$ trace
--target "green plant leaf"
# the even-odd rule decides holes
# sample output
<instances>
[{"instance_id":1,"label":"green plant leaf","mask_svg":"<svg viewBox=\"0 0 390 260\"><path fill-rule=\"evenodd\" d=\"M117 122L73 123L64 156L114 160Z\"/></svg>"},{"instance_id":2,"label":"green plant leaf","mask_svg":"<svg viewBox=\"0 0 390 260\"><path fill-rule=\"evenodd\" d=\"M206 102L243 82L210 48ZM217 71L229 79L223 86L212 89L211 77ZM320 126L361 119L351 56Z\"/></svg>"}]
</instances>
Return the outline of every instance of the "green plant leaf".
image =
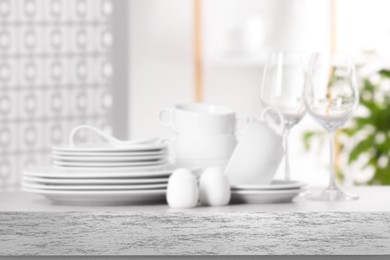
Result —
<instances>
[{"instance_id":1,"label":"green plant leaf","mask_svg":"<svg viewBox=\"0 0 390 260\"><path fill-rule=\"evenodd\" d=\"M363 90L368 91L372 93L375 91L376 87L370 80L366 79L365 79L363 83Z\"/></svg>"},{"instance_id":2,"label":"green plant leaf","mask_svg":"<svg viewBox=\"0 0 390 260\"><path fill-rule=\"evenodd\" d=\"M349 156L348 162L351 163L357 160L362 153L368 152L369 149L373 146L375 138L374 135L369 135L367 138L357 144L352 150Z\"/></svg>"},{"instance_id":3,"label":"green plant leaf","mask_svg":"<svg viewBox=\"0 0 390 260\"><path fill-rule=\"evenodd\" d=\"M370 185L375 185L379 184L386 185L390 185L390 178L389 169L387 168L378 168L380 167L376 168L375 173L373 177L369 182Z\"/></svg>"},{"instance_id":4,"label":"green plant leaf","mask_svg":"<svg viewBox=\"0 0 390 260\"><path fill-rule=\"evenodd\" d=\"M384 77L389 78L390 78L390 70L384 69L383 69L379 71L379 74Z\"/></svg>"},{"instance_id":5,"label":"green plant leaf","mask_svg":"<svg viewBox=\"0 0 390 260\"><path fill-rule=\"evenodd\" d=\"M364 126L369 125L373 125L374 123L372 119L372 118L359 117L355 117L354 120L355 121L357 126L355 126L359 129L362 129Z\"/></svg>"},{"instance_id":6,"label":"green plant leaf","mask_svg":"<svg viewBox=\"0 0 390 260\"><path fill-rule=\"evenodd\" d=\"M351 137L357 133L360 129L358 128L350 128L346 129L343 129L341 130L343 134L345 134L349 137Z\"/></svg>"},{"instance_id":7,"label":"green plant leaf","mask_svg":"<svg viewBox=\"0 0 390 260\"><path fill-rule=\"evenodd\" d=\"M303 138L304 147L305 151L309 151L311 148L311 142L313 138L314 137L319 133L315 131L308 131L304 133Z\"/></svg>"}]
</instances>

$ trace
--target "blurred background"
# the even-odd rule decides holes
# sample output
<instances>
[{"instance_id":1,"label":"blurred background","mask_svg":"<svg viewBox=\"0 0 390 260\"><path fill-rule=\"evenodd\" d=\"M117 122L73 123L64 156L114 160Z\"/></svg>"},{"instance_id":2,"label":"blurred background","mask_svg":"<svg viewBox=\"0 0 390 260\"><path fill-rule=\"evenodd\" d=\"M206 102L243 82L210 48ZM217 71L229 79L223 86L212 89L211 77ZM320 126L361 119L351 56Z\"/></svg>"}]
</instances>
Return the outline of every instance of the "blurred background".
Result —
<instances>
[{"instance_id":1,"label":"blurred background","mask_svg":"<svg viewBox=\"0 0 390 260\"><path fill-rule=\"evenodd\" d=\"M346 185L390 184L390 113L387 112L390 104L390 73L388 64L390 52L390 2L385 0L117 0L0 0L0 182L2 189L18 186L22 169L34 165L48 164L50 147L66 142L71 128L80 123L92 124L122 139L155 136L169 136L170 132L158 122L158 113L161 108L184 102L207 102L231 107L241 115L258 115L261 110L259 92L265 56L272 51L300 51L308 53L318 51L348 51L352 53L358 69L359 87L361 91L361 104L354 119L337 136L337 163L339 179ZM302 180L316 186L325 186L328 180L329 152L324 131L307 115L291 132L291 174L293 179ZM95 137L81 131L77 138L80 143L93 141ZM278 176L284 176L281 168Z\"/></svg>"}]
</instances>

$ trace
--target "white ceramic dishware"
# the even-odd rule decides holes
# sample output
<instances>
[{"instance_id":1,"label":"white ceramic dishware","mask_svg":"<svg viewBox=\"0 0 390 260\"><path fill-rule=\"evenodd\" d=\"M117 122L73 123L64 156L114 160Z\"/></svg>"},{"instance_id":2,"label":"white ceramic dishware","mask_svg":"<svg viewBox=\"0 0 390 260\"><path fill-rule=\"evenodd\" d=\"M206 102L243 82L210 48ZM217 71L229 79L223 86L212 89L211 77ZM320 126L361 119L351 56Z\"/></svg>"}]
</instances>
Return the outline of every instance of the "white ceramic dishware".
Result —
<instances>
[{"instance_id":1,"label":"white ceramic dishware","mask_svg":"<svg viewBox=\"0 0 390 260\"><path fill-rule=\"evenodd\" d=\"M229 159L218 160L198 159L188 159L176 158L175 163L178 167L187 168L194 168L205 169L211 167L217 167L221 169L225 169Z\"/></svg>"},{"instance_id":2,"label":"white ceramic dishware","mask_svg":"<svg viewBox=\"0 0 390 260\"><path fill-rule=\"evenodd\" d=\"M106 191L80 191L48 190L27 188L23 188L24 191L42 195L55 203L71 205L92 206L108 205L112 206L117 205L132 205L155 204L160 204L165 202L166 189L148 190L128 190Z\"/></svg>"},{"instance_id":3,"label":"white ceramic dishware","mask_svg":"<svg viewBox=\"0 0 390 260\"><path fill-rule=\"evenodd\" d=\"M138 156L134 157L128 156L115 156L117 157L111 156L110 157L104 156L90 156L86 157L68 156L52 154L52 159L57 161L80 162L114 162L112 163L119 162L135 162L152 161L156 161L165 159L167 157L166 155L144 156Z\"/></svg>"},{"instance_id":4,"label":"white ceramic dishware","mask_svg":"<svg viewBox=\"0 0 390 260\"><path fill-rule=\"evenodd\" d=\"M169 127L176 133L189 135L194 134L208 135L210 134L214 135L219 134L233 134L236 129L236 115L234 110L226 107L209 104L199 103L189 103L185 104L176 104L173 109L167 108L163 108L158 115L161 123Z\"/></svg>"},{"instance_id":5,"label":"white ceramic dishware","mask_svg":"<svg viewBox=\"0 0 390 260\"><path fill-rule=\"evenodd\" d=\"M148 166L126 167L99 167L101 166L93 167L81 167L65 166L61 166L53 165L52 167L53 169L62 170L67 170L72 173L73 172L93 172L97 173L114 172L144 172L158 170L164 170L167 165L171 165L169 163L162 165Z\"/></svg>"},{"instance_id":6,"label":"white ceramic dishware","mask_svg":"<svg viewBox=\"0 0 390 260\"><path fill-rule=\"evenodd\" d=\"M232 198L232 203L242 203L253 204L274 203L288 203L292 202L294 198L298 196L302 191L301 189L295 189L291 190L232 190L231 194Z\"/></svg>"},{"instance_id":7,"label":"white ceramic dishware","mask_svg":"<svg viewBox=\"0 0 390 260\"><path fill-rule=\"evenodd\" d=\"M127 156L126 157L134 158L146 156L168 156L168 152L167 148L162 150L158 151L154 151L132 152L111 152L95 152L73 151L72 152L66 151L59 151L53 150L52 153L53 156L57 156L73 158L82 158L95 157L111 158Z\"/></svg>"},{"instance_id":8,"label":"white ceramic dishware","mask_svg":"<svg viewBox=\"0 0 390 260\"><path fill-rule=\"evenodd\" d=\"M283 130L283 116L277 111L279 110L269 107L264 109L261 115L261 118L253 118L249 124L240 141L236 147L229 161L225 171L229 178L231 185L262 184L270 184L283 157L284 153L283 144L281 134ZM278 131L276 131L269 126L271 124L267 121L267 114L272 115L276 115L278 118L277 124Z\"/></svg>"},{"instance_id":9,"label":"white ceramic dishware","mask_svg":"<svg viewBox=\"0 0 390 260\"><path fill-rule=\"evenodd\" d=\"M52 167L44 168L28 169L23 172L22 188L26 191L42 195L55 202L63 204L94 205L139 204L152 203L162 203L165 199L168 178L177 167L169 162L167 144L163 144L163 140L159 138L125 141L121 141L92 126L82 125L73 129L70 138L70 146L54 147L52 155ZM86 146L76 146L74 138L77 132L82 129L92 130L105 139L110 144L99 144Z\"/></svg>"},{"instance_id":10,"label":"white ceramic dishware","mask_svg":"<svg viewBox=\"0 0 390 260\"><path fill-rule=\"evenodd\" d=\"M248 184L246 185L231 185L231 189L234 190L279 190L296 189L300 189L306 185L305 183L298 181L278 180L272 180L271 184L265 185Z\"/></svg>"},{"instance_id":11,"label":"white ceramic dishware","mask_svg":"<svg viewBox=\"0 0 390 260\"><path fill-rule=\"evenodd\" d=\"M167 187L167 184L147 184L125 185L60 185L44 184L36 183L28 181L23 181L22 186L26 188L46 190L71 190L75 191L82 190L80 191L87 190L144 190L159 189L163 189Z\"/></svg>"},{"instance_id":12,"label":"white ceramic dishware","mask_svg":"<svg viewBox=\"0 0 390 260\"><path fill-rule=\"evenodd\" d=\"M72 167L86 167L84 168L93 167L111 168L136 167L151 166L162 165L166 164L166 160L151 161L143 162L145 161L139 162L101 162L97 161L93 162L73 162L63 161L54 160L53 165L57 167L63 167L65 168L69 166Z\"/></svg>"},{"instance_id":13,"label":"white ceramic dishware","mask_svg":"<svg viewBox=\"0 0 390 260\"><path fill-rule=\"evenodd\" d=\"M22 179L24 181L42 184L61 185L119 185L123 185L146 184L151 184L168 183L168 176L161 178L146 178L148 177L142 178L60 178L40 177L36 177L32 176L24 175Z\"/></svg>"},{"instance_id":14,"label":"white ceramic dishware","mask_svg":"<svg viewBox=\"0 0 390 260\"><path fill-rule=\"evenodd\" d=\"M98 153L124 153L122 152L130 153L134 152L138 153L143 152L159 152L163 151L168 148L166 144L144 144L134 145L127 147L116 147L109 144L98 144L94 145L90 144L89 145L77 146L78 147L66 146L61 146L53 147L53 151L56 152L81 153L79 152Z\"/></svg>"},{"instance_id":15,"label":"white ceramic dishware","mask_svg":"<svg viewBox=\"0 0 390 260\"><path fill-rule=\"evenodd\" d=\"M172 165L170 167L150 169L139 170L135 170L131 171L122 169L118 170L102 170L100 167L100 171L93 170L89 169L73 170L67 169L58 169L53 167L26 169L22 172L25 176L36 177L59 178L77 179L80 178L108 178L112 179L117 178L147 178L162 177L169 176L177 167Z\"/></svg>"},{"instance_id":16,"label":"white ceramic dishware","mask_svg":"<svg viewBox=\"0 0 390 260\"><path fill-rule=\"evenodd\" d=\"M219 160L228 159L231 155L237 143L236 137L234 134L224 135L179 135L179 134L175 136L172 146L174 155L178 160L183 159L193 159Z\"/></svg>"},{"instance_id":17,"label":"white ceramic dishware","mask_svg":"<svg viewBox=\"0 0 390 260\"><path fill-rule=\"evenodd\" d=\"M230 185L227 177L220 168L216 167L211 167L206 169L200 177L199 184L199 199L201 204L207 206L223 206L228 204L231 198Z\"/></svg>"},{"instance_id":18,"label":"white ceramic dishware","mask_svg":"<svg viewBox=\"0 0 390 260\"><path fill-rule=\"evenodd\" d=\"M195 207L198 201L199 196L199 192L198 187L196 176L189 170L184 168L180 168L175 170L169 179L166 198L169 206L173 208L190 208Z\"/></svg>"},{"instance_id":19,"label":"white ceramic dishware","mask_svg":"<svg viewBox=\"0 0 390 260\"><path fill-rule=\"evenodd\" d=\"M74 127L71 132L69 138L69 142L71 147L76 147L76 143L75 139L76 133L82 130L88 130L93 132L101 137L101 138L106 140L111 146L116 147L125 147L125 148L137 146L151 145L160 144L162 140L158 137L142 139L128 140L123 141L118 139L111 135L91 125L79 125L75 127Z\"/></svg>"}]
</instances>

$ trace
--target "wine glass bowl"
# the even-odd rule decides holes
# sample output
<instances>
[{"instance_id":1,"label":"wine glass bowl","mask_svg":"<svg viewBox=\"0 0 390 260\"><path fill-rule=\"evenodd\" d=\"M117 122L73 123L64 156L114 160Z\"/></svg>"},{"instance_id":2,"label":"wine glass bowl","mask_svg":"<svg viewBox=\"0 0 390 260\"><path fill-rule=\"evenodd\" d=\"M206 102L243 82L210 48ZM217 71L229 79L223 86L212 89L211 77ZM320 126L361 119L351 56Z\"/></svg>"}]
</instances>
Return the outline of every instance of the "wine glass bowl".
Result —
<instances>
[{"instance_id":1,"label":"wine glass bowl","mask_svg":"<svg viewBox=\"0 0 390 260\"><path fill-rule=\"evenodd\" d=\"M313 54L310 61L309 70L306 82L305 95L305 103L308 113L312 115L323 127L329 131L334 131L342 126L352 117L353 113L357 106L358 102L358 93L355 73L353 64L349 55L340 53L334 54Z\"/></svg>"},{"instance_id":2,"label":"wine glass bowl","mask_svg":"<svg viewBox=\"0 0 390 260\"><path fill-rule=\"evenodd\" d=\"M266 107L270 106L279 110L284 118L284 131L283 135L285 150L285 179L289 181L290 177L289 157L288 148L288 140L289 132L293 126L300 122L300 121L305 114L305 107L303 95L303 92L305 84L305 74L306 66L305 57L302 53L286 52L276 52L269 55L264 68L260 94L260 100L263 106Z\"/></svg>"},{"instance_id":3,"label":"wine glass bowl","mask_svg":"<svg viewBox=\"0 0 390 260\"><path fill-rule=\"evenodd\" d=\"M334 163L334 139L336 130L342 127L353 115L353 113L357 106L359 101L357 85L354 67L351 56L346 53L316 53L311 56L306 79L304 94L305 105L308 112L323 128L329 132L331 172L330 173L330 184L324 191L319 194L309 194L307 198L322 200L345 200L356 199L357 196L345 193L338 187L335 178Z\"/></svg>"}]
</instances>

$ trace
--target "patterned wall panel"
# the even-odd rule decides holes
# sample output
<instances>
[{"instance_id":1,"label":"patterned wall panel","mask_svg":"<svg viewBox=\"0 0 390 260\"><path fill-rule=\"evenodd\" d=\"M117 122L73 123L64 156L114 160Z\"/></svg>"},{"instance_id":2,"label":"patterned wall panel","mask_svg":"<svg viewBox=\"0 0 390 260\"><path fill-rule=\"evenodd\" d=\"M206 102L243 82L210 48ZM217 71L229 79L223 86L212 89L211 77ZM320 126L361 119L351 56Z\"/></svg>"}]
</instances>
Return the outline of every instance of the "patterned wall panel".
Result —
<instances>
[{"instance_id":1,"label":"patterned wall panel","mask_svg":"<svg viewBox=\"0 0 390 260\"><path fill-rule=\"evenodd\" d=\"M111 122L112 94L111 88L113 73L111 54L113 42L112 21L113 4L111 0L0 0L0 184L4 187L19 183L21 171L25 167L50 163L49 151L52 145L58 145L65 141L71 129L77 124L88 123L110 131L112 126ZM78 138L80 142L93 141L95 137L81 132Z\"/></svg>"}]
</instances>

